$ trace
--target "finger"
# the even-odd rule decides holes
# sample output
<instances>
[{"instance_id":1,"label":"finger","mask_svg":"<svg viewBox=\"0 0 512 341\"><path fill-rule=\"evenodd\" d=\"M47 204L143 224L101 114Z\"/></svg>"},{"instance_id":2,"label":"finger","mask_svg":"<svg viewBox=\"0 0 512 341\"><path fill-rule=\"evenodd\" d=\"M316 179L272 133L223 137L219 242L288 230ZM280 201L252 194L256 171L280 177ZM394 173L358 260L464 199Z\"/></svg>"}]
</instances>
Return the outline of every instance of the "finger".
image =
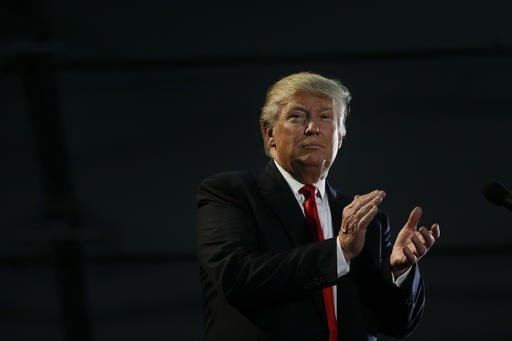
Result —
<instances>
[{"instance_id":1,"label":"finger","mask_svg":"<svg viewBox=\"0 0 512 341\"><path fill-rule=\"evenodd\" d=\"M415 234L419 241L422 245L426 246L426 241L422 234L421 234L418 229L414 234Z\"/></svg>"},{"instance_id":2,"label":"finger","mask_svg":"<svg viewBox=\"0 0 512 341\"><path fill-rule=\"evenodd\" d=\"M363 229L367 228L370 223L378 212L378 207L376 206L372 206L372 208L359 220L358 224L358 228Z\"/></svg>"},{"instance_id":3,"label":"finger","mask_svg":"<svg viewBox=\"0 0 512 341\"><path fill-rule=\"evenodd\" d=\"M405 256L411 265L417 263L417 258L411 250L406 246L402 249Z\"/></svg>"},{"instance_id":4,"label":"finger","mask_svg":"<svg viewBox=\"0 0 512 341\"><path fill-rule=\"evenodd\" d=\"M378 205L380 201L376 199L369 203L347 218L348 223L356 228L366 228L373 219L378 212Z\"/></svg>"},{"instance_id":5,"label":"finger","mask_svg":"<svg viewBox=\"0 0 512 341\"><path fill-rule=\"evenodd\" d=\"M407 222L405 226L409 229L412 230L416 230L416 226L417 226L420 220L422 214L422 210L421 207L415 207L411 212Z\"/></svg>"},{"instance_id":6,"label":"finger","mask_svg":"<svg viewBox=\"0 0 512 341\"><path fill-rule=\"evenodd\" d=\"M357 195L355 199L356 203L362 204L363 205L367 203L383 193L383 192L378 190L374 190L374 191L361 195Z\"/></svg>"},{"instance_id":7,"label":"finger","mask_svg":"<svg viewBox=\"0 0 512 341\"><path fill-rule=\"evenodd\" d=\"M437 224L433 224L430 231L434 239L437 240L440 238L440 228L438 224L436 223Z\"/></svg>"},{"instance_id":8,"label":"finger","mask_svg":"<svg viewBox=\"0 0 512 341\"><path fill-rule=\"evenodd\" d=\"M424 243L429 250L433 245L435 242L433 235L431 235L430 231L425 227L421 227L419 230L419 232L423 238L424 242Z\"/></svg>"},{"instance_id":9,"label":"finger","mask_svg":"<svg viewBox=\"0 0 512 341\"><path fill-rule=\"evenodd\" d=\"M419 257L423 256L426 252L427 251L426 247L420 237L419 233L415 233L412 237L411 235L411 240L415 247L416 251L416 255Z\"/></svg>"},{"instance_id":10,"label":"finger","mask_svg":"<svg viewBox=\"0 0 512 341\"><path fill-rule=\"evenodd\" d=\"M358 194L354 195L353 200L353 201L357 201L356 199L360 198L364 198L363 199L374 194L377 190L374 190L368 193L362 194Z\"/></svg>"},{"instance_id":11,"label":"finger","mask_svg":"<svg viewBox=\"0 0 512 341\"><path fill-rule=\"evenodd\" d=\"M369 193L358 197L352 202L353 206L352 206L355 211L359 210L362 207L366 205L372 201L380 197L380 201L382 201L386 195L384 191L375 190L375 191Z\"/></svg>"},{"instance_id":12,"label":"finger","mask_svg":"<svg viewBox=\"0 0 512 341\"><path fill-rule=\"evenodd\" d=\"M368 213L373 207L378 206L382 203L383 198L380 196L376 196L373 200L369 202L365 205L361 207L356 211L354 213L354 218L358 221Z\"/></svg>"}]
</instances>

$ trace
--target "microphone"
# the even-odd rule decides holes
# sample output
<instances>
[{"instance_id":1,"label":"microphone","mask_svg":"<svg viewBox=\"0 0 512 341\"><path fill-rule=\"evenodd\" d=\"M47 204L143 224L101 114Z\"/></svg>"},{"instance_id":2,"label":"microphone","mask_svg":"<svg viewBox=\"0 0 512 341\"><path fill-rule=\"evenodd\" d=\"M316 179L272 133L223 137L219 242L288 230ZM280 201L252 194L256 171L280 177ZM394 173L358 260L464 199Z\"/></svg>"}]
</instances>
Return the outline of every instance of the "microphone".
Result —
<instances>
[{"instance_id":1,"label":"microphone","mask_svg":"<svg viewBox=\"0 0 512 341\"><path fill-rule=\"evenodd\" d=\"M488 201L498 206L503 206L512 211L512 197L508 189L500 183L492 181L494 182L489 182L484 185L482 189L482 193Z\"/></svg>"}]
</instances>

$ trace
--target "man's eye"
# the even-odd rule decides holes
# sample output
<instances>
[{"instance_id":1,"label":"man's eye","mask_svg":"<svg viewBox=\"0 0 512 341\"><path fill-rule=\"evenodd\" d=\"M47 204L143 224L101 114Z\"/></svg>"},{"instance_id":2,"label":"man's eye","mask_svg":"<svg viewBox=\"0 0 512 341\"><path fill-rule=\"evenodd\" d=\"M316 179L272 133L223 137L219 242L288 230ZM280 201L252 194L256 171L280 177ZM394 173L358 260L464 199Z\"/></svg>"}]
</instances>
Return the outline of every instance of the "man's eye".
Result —
<instances>
[{"instance_id":1,"label":"man's eye","mask_svg":"<svg viewBox=\"0 0 512 341\"><path fill-rule=\"evenodd\" d=\"M321 118L325 120L332 120L333 118L333 116L329 114L325 114L321 115Z\"/></svg>"},{"instance_id":2,"label":"man's eye","mask_svg":"<svg viewBox=\"0 0 512 341\"><path fill-rule=\"evenodd\" d=\"M294 112L296 113L292 113L288 116L291 118L302 118L304 115L302 113Z\"/></svg>"}]
</instances>

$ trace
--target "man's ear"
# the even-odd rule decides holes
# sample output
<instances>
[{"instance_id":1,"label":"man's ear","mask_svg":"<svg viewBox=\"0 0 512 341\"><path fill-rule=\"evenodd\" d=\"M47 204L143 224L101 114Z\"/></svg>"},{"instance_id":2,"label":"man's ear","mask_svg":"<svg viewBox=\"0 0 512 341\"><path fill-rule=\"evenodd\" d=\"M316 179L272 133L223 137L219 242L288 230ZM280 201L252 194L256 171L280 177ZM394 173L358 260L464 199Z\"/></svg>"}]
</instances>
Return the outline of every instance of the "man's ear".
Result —
<instances>
[{"instance_id":1,"label":"man's ear","mask_svg":"<svg viewBox=\"0 0 512 341\"><path fill-rule=\"evenodd\" d=\"M343 137L341 132L338 132L338 149L340 149L342 145Z\"/></svg>"},{"instance_id":2,"label":"man's ear","mask_svg":"<svg viewBox=\"0 0 512 341\"><path fill-rule=\"evenodd\" d=\"M264 125L263 131L264 129L264 135L266 144L270 147L275 147L275 141L273 133L273 129L268 123Z\"/></svg>"}]
</instances>

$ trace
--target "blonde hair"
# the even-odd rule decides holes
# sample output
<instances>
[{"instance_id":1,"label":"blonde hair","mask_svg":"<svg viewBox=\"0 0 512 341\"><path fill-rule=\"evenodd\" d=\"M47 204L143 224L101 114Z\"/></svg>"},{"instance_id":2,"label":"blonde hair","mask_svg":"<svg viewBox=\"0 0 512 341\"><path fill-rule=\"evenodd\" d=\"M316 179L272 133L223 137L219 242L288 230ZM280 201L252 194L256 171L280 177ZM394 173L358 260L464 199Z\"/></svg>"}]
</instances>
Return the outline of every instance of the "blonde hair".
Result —
<instances>
[{"instance_id":1,"label":"blonde hair","mask_svg":"<svg viewBox=\"0 0 512 341\"><path fill-rule=\"evenodd\" d=\"M347 88L337 80L333 79L329 79L315 73L305 72L301 72L284 77L271 86L267 92L265 98L265 102L260 114L260 127L264 140L265 153L270 156L270 150L265 141L265 128L273 128L278 118L278 114L285 104L297 93L302 92L332 99L334 103L335 113L342 136L346 135L345 122L349 109L350 94Z\"/></svg>"}]
</instances>

